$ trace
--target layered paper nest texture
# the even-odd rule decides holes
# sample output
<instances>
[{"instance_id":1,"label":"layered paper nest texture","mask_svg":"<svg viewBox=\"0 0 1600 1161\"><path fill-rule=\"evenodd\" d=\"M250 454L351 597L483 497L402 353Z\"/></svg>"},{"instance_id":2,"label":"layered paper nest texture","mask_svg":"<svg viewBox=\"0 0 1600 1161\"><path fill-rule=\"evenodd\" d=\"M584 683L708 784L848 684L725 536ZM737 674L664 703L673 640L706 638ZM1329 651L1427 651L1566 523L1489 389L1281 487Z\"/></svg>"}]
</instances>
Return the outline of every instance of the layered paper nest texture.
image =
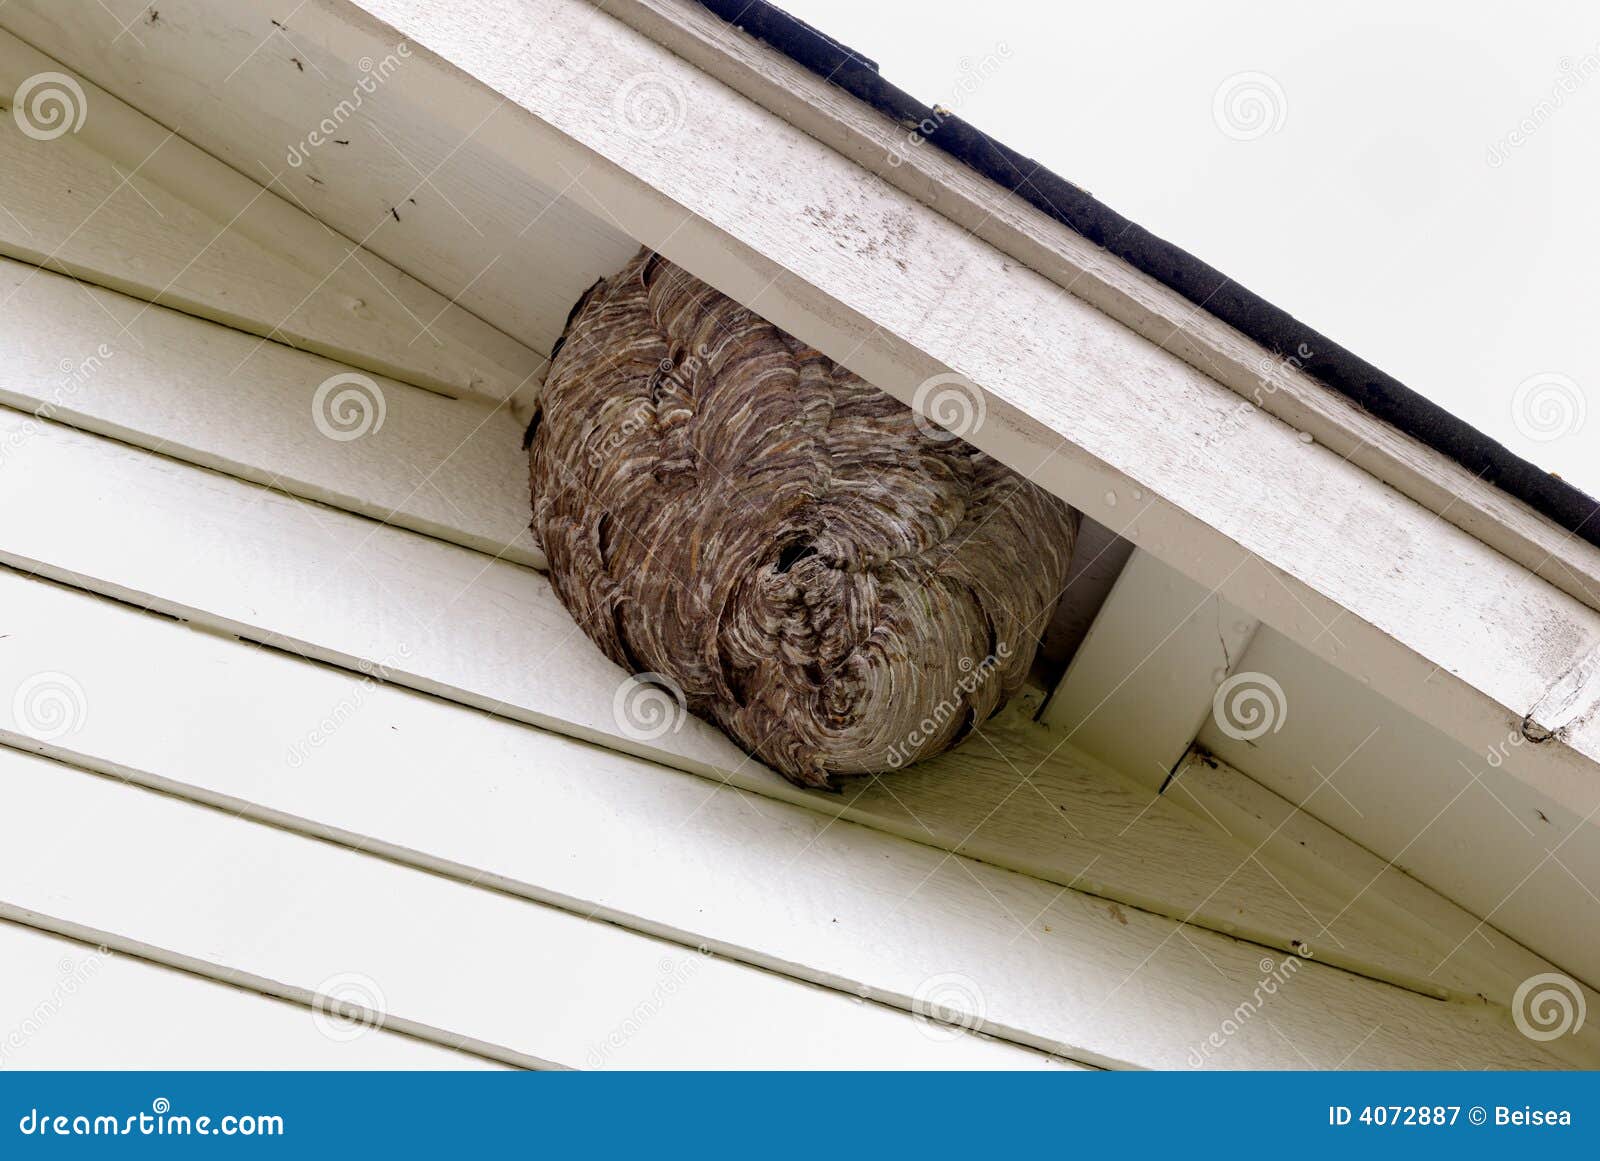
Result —
<instances>
[{"instance_id":1,"label":"layered paper nest texture","mask_svg":"<svg viewBox=\"0 0 1600 1161\"><path fill-rule=\"evenodd\" d=\"M534 532L547 554L554 589L592 642L631 674L648 673L750 752L800 785L826 788L834 777L892 770L949 748L996 711L1026 678L1043 628L1062 592L1077 526L1076 513L1005 466L655 254L645 251L579 301L552 362L530 448Z\"/></svg>"}]
</instances>

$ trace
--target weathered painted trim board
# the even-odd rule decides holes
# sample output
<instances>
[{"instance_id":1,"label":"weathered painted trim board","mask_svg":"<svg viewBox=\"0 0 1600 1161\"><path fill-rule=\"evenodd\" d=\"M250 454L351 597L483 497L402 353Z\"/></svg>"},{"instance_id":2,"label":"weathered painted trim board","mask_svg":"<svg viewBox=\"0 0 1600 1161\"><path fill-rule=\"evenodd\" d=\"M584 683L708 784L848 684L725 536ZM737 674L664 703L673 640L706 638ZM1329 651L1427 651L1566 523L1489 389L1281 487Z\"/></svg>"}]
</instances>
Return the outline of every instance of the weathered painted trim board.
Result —
<instances>
[{"instance_id":1,"label":"weathered painted trim board","mask_svg":"<svg viewBox=\"0 0 1600 1161\"><path fill-rule=\"evenodd\" d=\"M608 0L596 5L860 166L1113 318L1422 505L1441 519L1467 531L1594 610L1600 610L1600 548L1578 539L1504 492L1321 385L1303 371L1304 353L1277 357L1163 285L915 137L913 129L899 125L689 0Z\"/></svg>"}]
</instances>

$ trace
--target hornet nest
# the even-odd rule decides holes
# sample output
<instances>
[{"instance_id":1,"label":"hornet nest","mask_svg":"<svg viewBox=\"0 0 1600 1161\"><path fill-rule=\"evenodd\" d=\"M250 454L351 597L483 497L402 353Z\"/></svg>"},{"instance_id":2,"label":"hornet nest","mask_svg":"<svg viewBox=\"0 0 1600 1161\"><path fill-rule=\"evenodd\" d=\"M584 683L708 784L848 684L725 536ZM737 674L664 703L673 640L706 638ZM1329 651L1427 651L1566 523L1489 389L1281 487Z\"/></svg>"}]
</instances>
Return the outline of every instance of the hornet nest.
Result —
<instances>
[{"instance_id":1,"label":"hornet nest","mask_svg":"<svg viewBox=\"0 0 1600 1161\"><path fill-rule=\"evenodd\" d=\"M830 788L832 776L882 772L944 751L990 717L1023 682L1065 580L1078 514L1003 465L654 253L645 251L580 299L557 346L529 443L534 532L544 548L555 592L604 654L629 670L677 684L692 711L801 786Z\"/></svg>"}]
</instances>

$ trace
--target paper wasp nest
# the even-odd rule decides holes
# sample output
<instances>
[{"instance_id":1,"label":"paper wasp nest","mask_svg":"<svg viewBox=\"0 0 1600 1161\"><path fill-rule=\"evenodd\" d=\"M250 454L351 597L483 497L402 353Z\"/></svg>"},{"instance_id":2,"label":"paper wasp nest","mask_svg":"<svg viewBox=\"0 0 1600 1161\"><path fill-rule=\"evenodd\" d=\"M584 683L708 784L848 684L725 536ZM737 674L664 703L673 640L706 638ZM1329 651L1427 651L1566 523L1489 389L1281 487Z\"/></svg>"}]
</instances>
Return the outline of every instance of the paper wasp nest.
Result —
<instances>
[{"instance_id":1,"label":"paper wasp nest","mask_svg":"<svg viewBox=\"0 0 1600 1161\"><path fill-rule=\"evenodd\" d=\"M548 556L553 586L580 626L609 657L632 673L658 674L681 689L690 711L716 724L747 750L802 786L828 787L831 776L886 771L945 750L994 713L1023 682L1064 581L1077 526L1076 513L1004 466L648 250L580 299L558 346L531 437L532 528Z\"/></svg>"}]
</instances>

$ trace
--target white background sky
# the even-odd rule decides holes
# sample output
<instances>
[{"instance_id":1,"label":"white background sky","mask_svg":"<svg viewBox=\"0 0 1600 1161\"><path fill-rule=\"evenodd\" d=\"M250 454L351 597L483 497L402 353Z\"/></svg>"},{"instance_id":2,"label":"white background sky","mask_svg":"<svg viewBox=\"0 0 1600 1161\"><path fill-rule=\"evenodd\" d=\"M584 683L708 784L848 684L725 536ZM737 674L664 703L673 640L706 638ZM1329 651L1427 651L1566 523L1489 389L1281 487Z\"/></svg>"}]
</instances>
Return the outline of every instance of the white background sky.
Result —
<instances>
[{"instance_id":1,"label":"white background sky","mask_svg":"<svg viewBox=\"0 0 1600 1161\"><path fill-rule=\"evenodd\" d=\"M1257 292L1540 465L1600 496L1600 45L1600 3L1359 3L1317 7L1241 2L1112 4L934 0L778 0L780 6L877 61L885 77L927 103L938 102ZM1251 139L1233 140L1219 126L1212 109L1218 88L1243 71L1267 74L1281 91L1281 127ZM1010 52L975 91L964 92L963 60L970 69L1003 44ZM1506 140L1543 100L1554 107L1519 147ZM1522 396L1523 418L1514 409L1519 383L1546 376ZM1552 407L1540 421L1530 398L1542 394ZM1489 164L1497 142L1505 161Z\"/></svg>"}]
</instances>

